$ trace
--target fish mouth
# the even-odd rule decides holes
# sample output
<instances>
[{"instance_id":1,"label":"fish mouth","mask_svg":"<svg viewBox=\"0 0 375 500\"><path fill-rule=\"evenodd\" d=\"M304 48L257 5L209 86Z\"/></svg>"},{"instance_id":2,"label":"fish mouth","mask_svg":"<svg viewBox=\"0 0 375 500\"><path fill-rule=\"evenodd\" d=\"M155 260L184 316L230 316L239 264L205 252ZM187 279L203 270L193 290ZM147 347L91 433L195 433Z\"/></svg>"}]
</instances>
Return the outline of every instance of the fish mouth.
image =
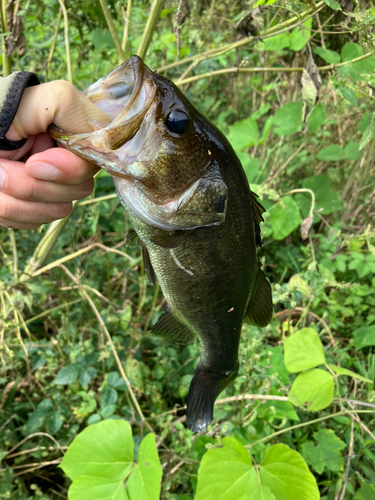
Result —
<instances>
[{"instance_id":1,"label":"fish mouth","mask_svg":"<svg viewBox=\"0 0 375 500\"><path fill-rule=\"evenodd\" d=\"M112 175L123 177L126 173L108 160L112 157L114 152L119 149L134 136L140 127L145 116L151 105L156 93L156 86L153 73L138 56L133 56L105 77L88 87L83 93L96 106L108 114L112 122L108 123L90 119L88 123L93 127L93 132L78 134L71 134L67 131L62 130L53 124L49 127L49 132L53 139L85 158L101 166Z\"/></svg>"}]
</instances>

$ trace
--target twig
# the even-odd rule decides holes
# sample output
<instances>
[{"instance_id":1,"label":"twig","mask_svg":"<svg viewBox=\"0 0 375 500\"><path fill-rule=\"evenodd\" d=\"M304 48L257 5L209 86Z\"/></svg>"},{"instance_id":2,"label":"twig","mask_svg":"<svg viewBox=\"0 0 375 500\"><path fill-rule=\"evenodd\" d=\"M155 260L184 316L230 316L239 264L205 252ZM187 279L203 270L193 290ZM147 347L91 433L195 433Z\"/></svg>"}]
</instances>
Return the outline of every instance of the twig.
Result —
<instances>
[{"instance_id":1,"label":"twig","mask_svg":"<svg viewBox=\"0 0 375 500\"><path fill-rule=\"evenodd\" d=\"M68 79L70 83L73 83L73 79L71 61L70 53L69 32L69 23L67 11L64 1L65 0L58 0L59 3L64 17L64 31L65 47L67 62Z\"/></svg>"},{"instance_id":2,"label":"twig","mask_svg":"<svg viewBox=\"0 0 375 500\"><path fill-rule=\"evenodd\" d=\"M121 361L117 353L115 346L111 337L100 314L91 298L77 278L62 264L60 264L61 269L68 275L68 277L78 285L82 293L88 302L94 313L99 323L99 324L107 338L112 350L112 352L121 375L125 382L132 400L137 411L141 419L142 423L145 423L149 430L154 433L154 431L150 425L145 418L136 398L131 385L122 365Z\"/></svg>"},{"instance_id":3,"label":"twig","mask_svg":"<svg viewBox=\"0 0 375 500\"><path fill-rule=\"evenodd\" d=\"M176 82L176 85L181 85L199 80L205 78L210 78L219 75L229 73L256 73L279 72L283 73L288 72L303 72L305 68L299 67L267 67L241 68L233 67L231 68L225 68L207 73L190 77L183 79L179 78ZM328 65L316 68L320 71L326 71L331 70L366 59L373 54L370 52L362 56L346 62ZM204 58L200 59L204 61Z\"/></svg>"},{"instance_id":4,"label":"twig","mask_svg":"<svg viewBox=\"0 0 375 500\"><path fill-rule=\"evenodd\" d=\"M286 21L266 30L258 37L249 37L239 41L225 45L221 47L209 50L198 55L191 56L158 68L158 72L164 72L172 68L180 66L189 62L195 61L197 59L202 60L224 54L236 48L252 42L278 35L287 27L291 29L301 24L321 10L326 4L322 1L312 8L311 7L307 9L300 15L298 15Z\"/></svg>"},{"instance_id":5,"label":"twig","mask_svg":"<svg viewBox=\"0 0 375 500\"><path fill-rule=\"evenodd\" d=\"M349 447L346 468L344 476L344 480L340 496L339 494L338 500L343 500L346 492L349 475L350 469L350 465L351 461L354 456L353 452L354 446L354 419L352 415L351 424L351 429Z\"/></svg>"},{"instance_id":6,"label":"twig","mask_svg":"<svg viewBox=\"0 0 375 500\"><path fill-rule=\"evenodd\" d=\"M9 233L11 242L13 258L13 272L15 280L17 280L18 268L18 258L17 245L15 237L15 234L13 229L8 229Z\"/></svg>"},{"instance_id":7,"label":"twig","mask_svg":"<svg viewBox=\"0 0 375 500\"><path fill-rule=\"evenodd\" d=\"M279 435L290 431L295 429L300 428L332 418L343 415L350 415L357 412L351 410L345 410L322 417L306 422L285 428L275 432L256 441L251 443L244 446L248 448L251 448L263 442L270 440ZM356 413L373 413L373 411L369 410L361 410Z\"/></svg>"},{"instance_id":8,"label":"twig","mask_svg":"<svg viewBox=\"0 0 375 500\"><path fill-rule=\"evenodd\" d=\"M22 440L16 445L8 451L6 456L10 455L11 453L24 443L30 439L36 436L43 436L47 437L53 441L63 456L65 454L62 448L56 439L51 435L47 433L43 432L38 432L29 435Z\"/></svg>"},{"instance_id":9,"label":"twig","mask_svg":"<svg viewBox=\"0 0 375 500\"><path fill-rule=\"evenodd\" d=\"M119 59L119 60L121 64L125 60L125 56L115 27L113 21L112 17L107 4L106 0L99 0L101 7L109 29L111 35L114 42L115 46Z\"/></svg>"},{"instance_id":10,"label":"twig","mask_svg":"<svg viewBox=\"0 0 375 500\"><path fill-rule=\"evenodd\" d=\"M6 42L6 38L4 34L8 32L7 23L7 14L6 7L7 3L6 0L1 0L0 10L1 18L1 22L2 32L3 36L1 37L2 55L2 61L3 77L9 76L11 73L11 59L7 52Z\"/></svg>"},{"instance_id":11,"label":"twig","mask_svg":"<svg viewBox=\"0 0 375 500\"><path fill-rule=\"evenodd\" d=\"M146 54L147 50L152 39L153 34L155 30L157 22L159 18L165 0L154 0L152 5L150 11L145 28L143 33L142 38L137 51L137 55L142 58L144 58Z\"/></svg>"}]
</instances>

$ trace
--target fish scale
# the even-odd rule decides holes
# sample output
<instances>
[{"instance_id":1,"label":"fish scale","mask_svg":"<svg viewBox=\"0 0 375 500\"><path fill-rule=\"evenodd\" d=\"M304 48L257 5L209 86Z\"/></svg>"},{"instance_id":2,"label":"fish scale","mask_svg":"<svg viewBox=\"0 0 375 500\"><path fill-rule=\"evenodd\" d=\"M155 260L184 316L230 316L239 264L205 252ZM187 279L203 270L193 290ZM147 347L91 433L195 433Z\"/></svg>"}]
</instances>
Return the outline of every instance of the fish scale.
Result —
<instances>
[{"instance_id":1,"label":"fish scale","mask_svg":"<svg viewBox=\"0 0 375 500\"><path fill-rule=\"evenodd\" d=\"M105 111L119 110L111 123L89 133L72 135L55 127L51 128L50 134L63 145L107 170L112 176L116 190L138 237L129 236L129 244L139 243L142 248L145 269L151 283L159 282L167 303L166 309L152 329L153 333L169 341L187 343L198 337L201 343L201 354L187 397L187 427L196 432L204 430L212 419L215 399L237 375L239 366L238 353L242 323L246 321L261 327L268 324L272 316L272 299L270 286L259 266L256 247L260 245L260 224L264 210L251 191L239 159L223 134L200 113L171 81L151 71L138 56L133 57L84 92ZM124 100L122 112L115 100ZM117 89L112 94L108 91L111 87Z\"/></svg>"}]
</instances>

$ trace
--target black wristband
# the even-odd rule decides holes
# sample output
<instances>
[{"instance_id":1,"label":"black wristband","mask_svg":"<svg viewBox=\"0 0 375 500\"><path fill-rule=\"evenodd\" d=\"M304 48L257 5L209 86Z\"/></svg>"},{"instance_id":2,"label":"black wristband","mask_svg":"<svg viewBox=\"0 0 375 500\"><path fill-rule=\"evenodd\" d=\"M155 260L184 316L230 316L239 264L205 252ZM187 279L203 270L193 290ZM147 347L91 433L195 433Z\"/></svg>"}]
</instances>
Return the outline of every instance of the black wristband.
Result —
<instances>
[{"instance_id":1,"label":"black wristband","mask_svg":"<svg viewBox=\"0 0 375 500\"><path fill-rule=\"evenodd\" d=\"M18 141L12 141L6 138L5 136L11 125L17 112L25 88L32 86L38 85L40 82L37 76L33 73L21 71L14 73L8 77L4 78L0 80L0 149L2 150L9 151L18 149L25 144L27 139L22 139Z\"/></svg>"}]
</instances>

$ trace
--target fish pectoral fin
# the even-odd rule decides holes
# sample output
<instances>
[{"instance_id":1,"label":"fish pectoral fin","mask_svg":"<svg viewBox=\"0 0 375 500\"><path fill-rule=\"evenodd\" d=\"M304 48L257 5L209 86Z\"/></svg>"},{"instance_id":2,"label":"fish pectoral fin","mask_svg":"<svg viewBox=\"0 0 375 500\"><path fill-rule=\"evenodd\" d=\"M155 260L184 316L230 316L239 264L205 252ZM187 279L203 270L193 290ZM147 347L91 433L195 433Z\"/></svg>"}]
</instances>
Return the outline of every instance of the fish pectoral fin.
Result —
<instances>
[{"instance_id":1,"label":"fish pectoral fin","mask_svg":"<svg viewBox=\"0 0 375 500\"><path fill-rule=\"evenodd\" d=\"M247 309L245 317L245 321L256 326L263 327L267 326L271 320L273 312L272 299L272 293L270 285L261 269L259 269L257 277L256 287Z\"/></svg>"},{"instance_id":2,"label":"fish pectoral fin","mask_svg":"<svg viewBox=\"0 0 375 500\"><path fill-rule=\"evenodd\" d=\"M133 229L131 230L130 230L126 237L126 241L125 244L127 247L133 248L141 245L141 242L139 237L134 229Z\"/></svg>"},{"instance_id":3,"label":"fish pectoral fin","mask_svg":"<svg viewBox=\"0 0 375 500\"><path fill-rule=\"evenodd\" d=\"M168 249L172 249L177 247L181 245L184 236L184 232L180 230L176 230L171 234L165 233L161 233L154 236L150 238L151 242L163 248Z\"/></svg>"},{"instance_id":4,"label":"fish pectoral fin","mask_svg":"<svg viewBox=\"0 0 375 500\"><path fill-rule=\"evenodd\" d=\"M193 342L195 338L195 334L183 323L171 312L169 307L167 306L164 312L160 317L156 324L152 328L152 333L166 340L176 343L183 344L187 344Z\"/></svg>"},{"instance_id":5,"label":"fish pectoral fin","mask_svg":"<svg viewBox=\"0 0 375 500\"><path fill-rule=\"evenodd\" d=\"M157 278L150 259L148 250L147 249L146 245L143 243L141 244L143 261L144 268L148 278L151 285L155 286L157 282Z\"/></svg>"},{"instance_id":6,"label":"fish pectoral fin","mask_svg":"<svg viewBox=\"0 0 375 500\"><path fill-rule=\"evenodd\" d=\"M257 246L261 247L261 233L259 224L264 221L262 215L265 211L264 207L262 206L258 200L257 201L258 196L255 192L251 192L253 205L253 216L255 228L256 244Z\"/></svg>"}]
</instances>

